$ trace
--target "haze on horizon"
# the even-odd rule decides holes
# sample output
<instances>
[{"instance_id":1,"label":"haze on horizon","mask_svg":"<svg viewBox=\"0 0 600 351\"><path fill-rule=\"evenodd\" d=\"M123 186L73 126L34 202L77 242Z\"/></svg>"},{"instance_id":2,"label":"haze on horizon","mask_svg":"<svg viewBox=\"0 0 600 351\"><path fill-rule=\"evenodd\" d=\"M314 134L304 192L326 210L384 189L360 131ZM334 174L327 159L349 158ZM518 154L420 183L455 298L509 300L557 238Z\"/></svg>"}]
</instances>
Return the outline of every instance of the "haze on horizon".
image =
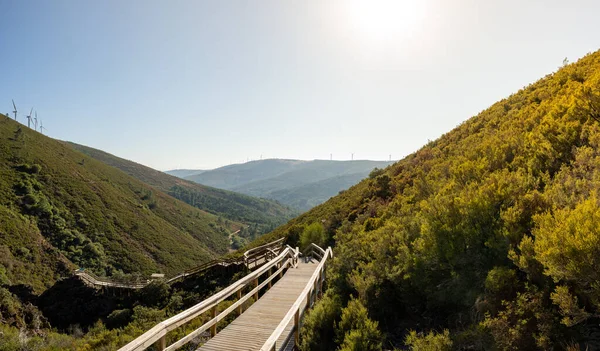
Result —
<instances>
[{"instance_id":1,"label":"haze on horizon","mask_svg":"<svg viewBox=\"0 0 600 351\"><path fill-rule=\"evenodd\" d=\"M0 86L0 113L12 111L11 98L17 103L21 124L32 106L37 111L50 136L94 147L161 170L180 168L207 169L258 158L319 159L350 159L352 152L356 159L401 159L507 95L558 69L565 57L572 62L597 49L600 24L595 17L600 10L600 3L593 1L504 1L500 2L423 0L327 1L185 1L169 2L136 0L92 2L27 0L23 1L0 0L0 31L2 79Z\"/></svg>"}]
</instances>

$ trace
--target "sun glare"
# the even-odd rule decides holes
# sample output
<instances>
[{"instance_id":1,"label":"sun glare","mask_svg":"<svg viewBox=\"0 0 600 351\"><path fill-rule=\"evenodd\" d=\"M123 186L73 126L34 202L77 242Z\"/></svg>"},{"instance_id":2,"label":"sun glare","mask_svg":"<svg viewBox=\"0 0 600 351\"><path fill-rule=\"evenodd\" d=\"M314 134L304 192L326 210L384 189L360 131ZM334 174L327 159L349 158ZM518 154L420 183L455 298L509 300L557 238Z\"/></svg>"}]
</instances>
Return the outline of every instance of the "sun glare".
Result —
<instances>
[{"instance_id":1,"label":"sun glare","mask_svg":"<svg viewBox=\"0 0 600 351\"><path fill-rule=\"evenodd\" d=\"M392 42L404 41L408 39L413 38L425 15L425 1L421 0L351 0L343 2L347 16L346 20L353 32L354 39L360 39L371 43Z\"/></svg>"}]
</instances>

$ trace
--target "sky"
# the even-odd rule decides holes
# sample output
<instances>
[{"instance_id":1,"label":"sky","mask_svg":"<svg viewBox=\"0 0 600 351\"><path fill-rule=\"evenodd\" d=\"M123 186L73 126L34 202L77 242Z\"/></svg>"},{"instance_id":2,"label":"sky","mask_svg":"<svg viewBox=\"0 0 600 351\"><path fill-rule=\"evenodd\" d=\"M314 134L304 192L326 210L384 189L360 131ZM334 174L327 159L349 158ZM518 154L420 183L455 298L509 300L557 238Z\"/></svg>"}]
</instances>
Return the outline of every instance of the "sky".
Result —
<instances>
[{"instance_id":1,"label":"sky","mask_svg":"<svg viewBox=\"0 0 600 351\"><path fill-rule=\"evenodd\" d=\"M119 0L93 1L59 0L0 0L0 113L11 112L14 98L20 123L32 107L37 111L49 136L90 146L162 170L181 168L206 169L263 158L318 159L350 159L397 160L413 152L503 98L557 70L565 58L572 62L600 48L600 1L565 0L363 0L191 0L187 1Z\"/></svg>"}]
</instances>

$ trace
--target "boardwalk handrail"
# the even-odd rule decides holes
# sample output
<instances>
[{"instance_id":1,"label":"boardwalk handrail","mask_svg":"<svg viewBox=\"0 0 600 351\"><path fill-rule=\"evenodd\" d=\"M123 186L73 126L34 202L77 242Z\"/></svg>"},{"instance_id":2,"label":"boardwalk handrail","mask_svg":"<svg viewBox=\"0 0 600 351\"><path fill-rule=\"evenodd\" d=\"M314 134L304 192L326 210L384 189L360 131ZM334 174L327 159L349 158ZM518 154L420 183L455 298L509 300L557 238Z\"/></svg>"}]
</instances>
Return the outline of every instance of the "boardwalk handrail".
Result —
<instances>
[{"instance_id":1,"label":"boardwalk handrail","mask_svg":"<svg viewBox=\"0 0 600 351\"><path fill-rule=\"evenodd\" d=\"M282 245L286 238L284 237L283 237L279 239L257 247L252 248L244 252L244 257L248 257L254 253L256 252L260 252L261 250L265 250L271 249L276 246L278 245Z\"/></svg>"},{"instance_id":2,"label":"boardwalk handrail","mask_svg":"<svg viewBox=\"0 0 600 351\"><path fill-rule=\"evenodd\" d=\"M278 251L283 247L283 242L285 238L282 238L266 244L249 250L245 252L242 257L225 259L217 259L206 262L200 265L186 270L172 277L165 280L168 285L178 280L201 272L216 266L226 266L234 264L245 264L250 268L249 263L255 263L254 267L258 266L257 262L263 260L267 261L271 258L277 256L272 254ZM90 272L78 270L73 275L92 285L102 287L122 288L127 289L139 289L143 288L151 282L150 278L146 280L142 279L137 280L129 279L101 278Z\"/></svg>"},{"instance_id":3,"label":"boardwalk handrail","mask_svg":"<svg viewBox=\"0 0 600 351\"><path fill-rule=\"evenodd\" d=\"M228 314L237 309L241 314L241 304L251 297L257 299L259 290L290 266L296 266L298 262L299 250L287 246L279 255L255 271L242 278L216 294L188 309L166 320L159 323L142 335L120 349L120 351L126 351L143 350L157 342L159 350L173 350L185 344L199 334L211 327L211 335L216 334L216 324ZM212 310L212 319L200 327L168 347L166 347L166 334L175 329L198 317L209 310ZM238 292L237 301L218 315L216 313L216 308L218 304L231 296ZM278 269L274 274L270 274L264 282L259 285L258 278L267 272L271 273L271 269L276 265ZM254 283L254 288L243 297L241 295L242 289L251 283Z\"/></svg>"},{"instance_id":4,"label":"boardwalk handrail","mask_svg":"<svg viewBox=\"0 0 600 351\"><path fill-rule=\"evenodd\" d=\"M79 270L75 272L75 276L76 276L92 285L101 286L123 288L130 288L137 289L142 288L147 285L148 281L144 282L139 282L139 280L123 279L113 279L111 280L104 278L99 277L92 273Z\"/></svg>"},{"instance_id":5,"label":"boardwalk handrail","mask_svg":"<svg viewBox=\"0 0 600 351\"><path fill-rule=\"evenodd\" d=\"M318 283L322 283L324 279L325 265L328 257L333 259L333 253L331 247L329 247L325 250L312 243L306 255L312 251L317 250L323 253L322 259L302 292L298 297L286 315L275 330L263 345L260 350L263 351L270 351L277 350L277 341L281 336L292 319L294 319L294 326L293 333L289 334L295 336L295 342L298 343L299 331L300 310L302 302L306 299L307 301L306 309L310 308L311 306L312 295L318 290L322 291L322 287L318 286ZM288 337L280 348L286 346L290 338Z\"/></svg>"}]
</instances>

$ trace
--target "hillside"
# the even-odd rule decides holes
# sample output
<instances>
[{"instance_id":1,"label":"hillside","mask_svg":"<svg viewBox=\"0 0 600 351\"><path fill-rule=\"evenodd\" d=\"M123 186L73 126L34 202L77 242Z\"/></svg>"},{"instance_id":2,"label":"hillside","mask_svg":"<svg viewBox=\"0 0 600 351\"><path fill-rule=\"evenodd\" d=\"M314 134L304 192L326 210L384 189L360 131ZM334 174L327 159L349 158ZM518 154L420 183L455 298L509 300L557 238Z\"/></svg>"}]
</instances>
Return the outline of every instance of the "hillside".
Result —
<instances>
[{"instance_id":1,"label":"hillside","mask_svg":"<svg viewBox=\"0 0 600 351\"><path fill-rule=\"evenodd\" d=\"M331 350L342 344L347 349L409 348L415 350L502 350L599 349L600 283L600 211L598 190L600 186L600 52L596 52L547 76L492 106L420 150L299 217L253 244L286 235L292 244L307 234L324 245L335 245L328 292L305 322L303 345L304 350ZM303 232L306 226L323 224L323 237L314 230Z\"/></svg>"},{"instance_id":2,"label":"hillside","mask_svg":"<svg viewBox=\"0 0 600 351\"><path fill-rule=\"evenodd\" d=\"M280 204L270 200L255 198L245 195L202 185L175 177L131 161L123 159L102 151L74 143L67 143L73 148L87 155L116 168L174 197L200 209L232 221L244 223L244 227L251 226L256 231L255 235L263 234L286 222L294 216L296 212ZM231 223L238 226L239 224Z\"/></svg>"},{"instance_id":3,"label":"hillside","mask_svg":"<svg viewBox=\"0 0 600 351\"><path fill-rule=\"evenodd\" d=\"M194 208L116 169L74 150L63 143L45 136L0 115L0 284L11 286L22 284L31 285L38 294L60 277L70 275L74 268L84 267L102 275L161 272L169 274L198 264L227 252L228 242L227 235L237 227L227 225L216 216Z\"/></svg>"},{"instance_id":4,"label":"hillside","mask_svg":"<svg viewBox=\"0 0 600 351\"><path fill-rule=\"evenodd\" d=\"M275 199L279 202L287 204L291 207L299 209L302 211L307 211L316 206L326 201L330 198L338 194L339 192L349 188L368 176L368 173L354 173L351 174L336 176L286 189L282 189L271 191L268 196Z\"/></svg>"},{"instance_id":5,"label":"hillside","mask_svg":"<svg viewBox=\"0 0 600 351\"><path fill-rule=\"evenodd\" d=\"M337 161L319 160L309 161L274 159L268 159L223 167L191 176L185 178L198 183L230 190L253 196L272 199L276 200L286 205L305 211L323 202L332 196L354 184L359 180L364 178L375 168L385 167L392 162L359 160L355 161ZM348 182L353 178L355 182Z\"/></svg>"},{"instance_id":6,"label":"hillside","mask_svg":"<svg viewBox=\"0 0 600 351\"><path fill-rule=\"evenodd\" d=\"M184 169L174 169L176 170L171 170L164 172L166 173L173 176L181 178L183 178L194 175L203 173L205 170Z\"/></svg>"}]
</instances>

